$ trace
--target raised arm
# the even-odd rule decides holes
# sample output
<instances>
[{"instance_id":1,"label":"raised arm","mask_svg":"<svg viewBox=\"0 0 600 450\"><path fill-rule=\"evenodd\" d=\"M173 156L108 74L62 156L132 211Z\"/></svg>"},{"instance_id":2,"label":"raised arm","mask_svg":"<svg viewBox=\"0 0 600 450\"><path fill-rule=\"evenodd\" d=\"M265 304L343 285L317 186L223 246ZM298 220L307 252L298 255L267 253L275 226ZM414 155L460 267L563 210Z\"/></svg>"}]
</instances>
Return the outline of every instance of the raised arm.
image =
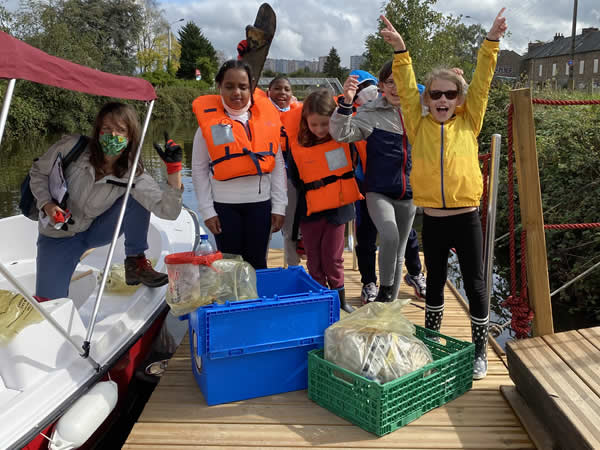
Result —
<instances>
[{"instance_id":1,"label":"raised arm","mask_svg":"<svg viewBox=\"0 0 600 450\"><path fill-rule=\"evenodd\" d=\"M395 53L393 62L392 71L393 77L400 101L404 122L409 140L414 140L416 135L416 131L422 118L421 100L414 73L411 59L407 51L406 46L402 37L387 18L382 15L381 17L384 27L380 32L385 41L393 47Z\"/></svg>"},{"instance_id":2,"label":"raised arm","mask_svg":"<svg viewBox=\"0 0 600 450\"><path fill-rule=\"evenodd\" d=\"M497 57L499 50L499 40L507 30L506 19L503 15L505 8L503 7L496 17L492 26L478 53L477 64L473 78L466 97L465 108L465 113L470 121L474 131L478 134L481 129L486 109L490 86L495 72Z\"/></svg>"}]
</instances>

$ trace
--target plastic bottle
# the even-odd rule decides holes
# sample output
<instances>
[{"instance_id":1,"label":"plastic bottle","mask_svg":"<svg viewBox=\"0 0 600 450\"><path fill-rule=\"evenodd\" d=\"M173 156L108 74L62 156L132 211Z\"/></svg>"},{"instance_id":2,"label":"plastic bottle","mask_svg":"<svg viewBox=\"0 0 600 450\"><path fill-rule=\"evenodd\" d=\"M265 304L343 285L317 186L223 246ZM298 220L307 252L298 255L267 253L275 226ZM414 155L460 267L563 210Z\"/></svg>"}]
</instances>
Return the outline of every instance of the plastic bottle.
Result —
<instances>
[{"instance_id":1,"label":"plastic bottle","mask_svg":"<svg viewBox=\"0 0 600 450\"><path fill-rule=\"evenodd\" d=\"M208 238L208 235L204 234L200 235L200 239L195 249L194 250L195 254L199 256L202 255L207 255L211 254L215 251Z\"/></svg>"}]
</instances>

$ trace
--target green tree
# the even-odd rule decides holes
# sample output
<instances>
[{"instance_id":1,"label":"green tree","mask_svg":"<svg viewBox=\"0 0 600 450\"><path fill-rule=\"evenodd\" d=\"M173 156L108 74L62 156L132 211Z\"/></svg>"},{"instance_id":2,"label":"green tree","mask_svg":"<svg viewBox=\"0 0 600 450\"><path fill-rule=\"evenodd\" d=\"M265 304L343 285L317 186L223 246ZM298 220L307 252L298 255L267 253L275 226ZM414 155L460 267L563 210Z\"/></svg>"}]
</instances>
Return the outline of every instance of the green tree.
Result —
<instances>
[{"instance_id":1,"label":"green tree","mask_svg":"<svg viewBox=\"0 0 600 450\"><path fill-rule=\"evenodd\" d=\"M156 0L145 0L142 5L142 28L138 38L137 49L137 58L138 68L140 72L154 71L166 68L166 62L168 54L168 23L164 15L164 10L160 9Z\"/></svg>"},{"instance_id":2,"label":"green tree","mask_svg":"<svg viewBox=\"0 0 600 450\"><path fill-rule=\"evenodd\" d=\"M181 46L180 66L176 74L177 78L191 79L195 79L195 71L198 58L204 57L209 59L216 68L218 64L216 52L210 41L203 35L201 30L197 25L192 22L188 22L179 32L179 36L178 41ZM205 77L204 71L202 72L203 80Z\"/></svg>"},{"instance_id":3,"label":"green tree","mask_svg":"<svg viewBox=\"0 0 600 450\"><path fill-rule=\"evenodd\" d=\"M342 79L343 74L343 70L340 65L341 60L335 47L332 47L328 55L324 64L323 70L324 74L328 77Z\"/></svg>"},{"instance_id":4,"label":"green tree","mask_svg":"<svg viewBox=\"0 0 600 450\"><path fill-rule=\"evenodd\" d=\"M453 34L454 48L451 53L451 57L448 61L448 64L454 67L459 67L463 69L466 79L470 80L472 74L475 68L478 51L488 32L479 24L472 24L468 26L462 23L458 23L453 25L448 25L446 31Z\"/></svg>"},{"instance_id":5,"label":"green tree","mask_svg":"<svg viewBox=\"0 0 600 450\"><path fill-rule=\"evenodd\" d=\"M303 78L310 77L315 77L316 75L315 73L311 72L310 68L306 66L304 67L286 75L290 78L292 78L305 77Z\"/></svg>"},{"instance_id":6,"label":"green tree","mask_svg":"<svg viewBox=\"0 0 600 450\"><path fill-rule=\"evenodd\" d=\"M130 74L134 73L136 65L136 46L142 23L141 16L141 6L133 0L27 0L22 3L21 8L16 15L14 31L15 35L32 45L50 54L105 71L113 73Z\"/></svg>"},{"instance_id":7,"label":"green tree","mask_svg":"<svg viewBox=\"0 0 600 450\"><path fill-rule=\"evenodd\" d=\"M413 64L417 80L422 80L425 74L442 62L452 66L454 61L449 58L455 45L456 36L446 28L454 26L458 23L458 19L452 16L446 16L432 9L438 0L390 0L382 9L383 13L403 37L413 59ZM393 50L383 39L379 33L384 24L379 20L378 32L368 35L365 42L367 50L364 54L366 61L364 68L372 73L378 73L383 64L393 57Z\"/></svg>"},{"instance_id":8,"label":"green tree","mask_svg":"<svg viewBox=\"0 0 600 450\"><path fill-rule=\"evenodd\" d=\"M218 69L217 61L211 59L205 56L201 56L196 59L195 67L199 69L201 73L202 80L211 85L215 75Z\"/></svg>"},{"instance_id":9,"label":"green tree","mask_svg":"<svg viewBox=\"0 0 600 450\"><path fill-rule=\"evenodd\" d=\"M12 27L13 19L13 18L10 12L6 9L4 5L0 4L0 31L5 31L3 32L9 33Z\"/></svg>"}]
</instances>

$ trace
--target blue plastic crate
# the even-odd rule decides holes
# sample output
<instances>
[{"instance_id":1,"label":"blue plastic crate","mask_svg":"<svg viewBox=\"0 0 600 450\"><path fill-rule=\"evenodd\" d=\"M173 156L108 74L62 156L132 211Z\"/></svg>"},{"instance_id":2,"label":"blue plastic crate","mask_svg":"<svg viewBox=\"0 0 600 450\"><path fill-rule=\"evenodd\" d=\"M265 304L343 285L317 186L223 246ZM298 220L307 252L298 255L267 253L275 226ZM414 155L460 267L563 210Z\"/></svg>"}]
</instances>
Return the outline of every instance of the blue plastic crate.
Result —
<instances>
[{"instance_id":1,"label":"blue plastic crate","mask_svg":"<svg viewBox=\"0 0 600 450\"><path fill-rule=\"evenodd\" d=\"M224 305L214 304L202 307L188 315L190 343L193 373L208 405L213 405L307 388L308 373L307 355L309 351L323 347L325 329L339 319L339 298L336 291L325 289L317 283L300 267L257 270L257 291L262 298L229 303Z\"/></svg>"}]
</instances>

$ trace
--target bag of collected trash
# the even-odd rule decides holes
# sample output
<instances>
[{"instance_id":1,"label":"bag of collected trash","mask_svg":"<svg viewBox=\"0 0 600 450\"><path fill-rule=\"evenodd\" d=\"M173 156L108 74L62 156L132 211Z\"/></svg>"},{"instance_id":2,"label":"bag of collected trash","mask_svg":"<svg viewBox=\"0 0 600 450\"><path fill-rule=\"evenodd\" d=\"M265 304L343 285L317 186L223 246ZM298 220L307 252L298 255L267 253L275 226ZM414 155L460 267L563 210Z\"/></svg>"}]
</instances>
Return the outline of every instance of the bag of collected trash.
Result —
<instances>
[{"instance_id":1,"label":"bag of collected trash","mask_svg":"<svg viewBox=\"0 0 600 450\"><path fill-rule=\"evenodd\" d=\"M12 339L22 330L26 327L35 323L41 322L43 318L21 294L6 290L0 290L0 345L5 345Z\"/></svg>"},{"instance_id":2,"label":"bag of collected trash","mask_svg":"<svg viewBox=\"0 0 600 450\"><path fill-rule=\"evenodd\" d=\"M105 286L105 292L120 295L131 295L143 284L133 285L129 285L126 283L125 272L125 266L121 263L114 264L111 264ZM99 270L97 277L98 285L101 281L103 272ZM153 258L149 259L149 260L154 268L157 259Z\"/></svg>"},{"instance_id":3,"label":"bag of collected trash","mask_svg":"<svg viewBox=\"0 0 600 450\"><path fill-rule=\"evenodd\" d=\"M388 303L375 302L367 304L325 330L324 345L324 353L325 359L352 372L383 384L419 369L433 361L431 353L425 344L415 336L415 327L402 313L402 308L409 300L398 300Z\"/></svg>"},{"instance_id":4,"label":"bag of collected trash","mask_svg":"<svg viewBox=\"0 0 600 450\"><path fill-rule=\"evenodd\" d=\"M215 252L209 255L196 255L193 251L168 255L165 259L168 268L169 282L166 299L171 308L171 312L177 316L183 315L193 311L199 307L215 302L222 303L233 301L257 298L256 275L254 268L237 255L223 255L219 252Z\"/></svg>"}]
</instances>

